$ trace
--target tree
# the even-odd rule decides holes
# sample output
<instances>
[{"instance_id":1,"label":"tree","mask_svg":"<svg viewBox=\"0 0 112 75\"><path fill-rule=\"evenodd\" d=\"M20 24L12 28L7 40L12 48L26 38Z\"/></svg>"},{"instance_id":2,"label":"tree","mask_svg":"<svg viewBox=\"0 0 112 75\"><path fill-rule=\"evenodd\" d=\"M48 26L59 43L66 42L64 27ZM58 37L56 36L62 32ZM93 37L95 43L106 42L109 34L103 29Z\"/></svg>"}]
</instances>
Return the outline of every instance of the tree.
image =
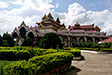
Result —
<instances>
[{"instance_id":1,"label":"tree","mask_svg":"<svg viewBox=\"0 0 112 75\"><path fill-rule=\"evenodd\" d=\"M55 33L46 33L41 39L39 43L39 47L44 48L56 48L57 46L58 44L60 49L61 47L62 49L62 45L61 40L57 34Z\"/></svg>"},{"instance_id":2,"label":"tree","mask_svg":"<svg viewBox=\"0 0 112 75\"><path fill-rule=\"evenodd\" d=\"M3 45L4 47L8 47L9 45L8 46L8 41L7 40L3 40Z\"/></svg>"},{"instance_id":3,"label":"tree","mask_svg":"<svg viewBox=\"0 0 112 75\"><path fill-rule=\"evenodd\" d=\"M27 38L23 41L22 46L32 46L33 42L34 41L30 38Z\"/></svg>"},{"instance_id":4,"label":"tree","mask_svg":"<svg viewBox=\"0 0 112 75\"><path fill-rule=\"evenodd\" d=\"M0 46L3 46L3 40L0 34Z\"/></svg>"},{"instance_id":5,"label":"tree","mask_svg":"<svg viewBox=\"0 0 112 75\"><path fill-rule=\"evenodd\" d=\"M15 46L14 45L14 41L12 37L7 33L4 33L3 36L3 40L7 40L7 44L11 47Z\"/></svg>"}]
</instances>

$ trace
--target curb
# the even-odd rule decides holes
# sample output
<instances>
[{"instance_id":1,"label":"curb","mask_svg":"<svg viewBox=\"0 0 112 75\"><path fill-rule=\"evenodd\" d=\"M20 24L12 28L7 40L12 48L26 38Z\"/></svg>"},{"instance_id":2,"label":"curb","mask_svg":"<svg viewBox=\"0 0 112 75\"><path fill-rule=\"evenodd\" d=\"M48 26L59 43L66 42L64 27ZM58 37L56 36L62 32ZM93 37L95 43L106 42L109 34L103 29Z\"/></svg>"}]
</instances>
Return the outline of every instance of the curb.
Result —
<instances>
[{"instance_id":1,"label":"curb","mask_svg":"<svg viewBox=\"0 0 112 75\"><path fill-rule=\"evenodd\" d=\"M85 50L81 50L81 52L86 52L99 54L109 54L111 52L101 52L95 51Z\"/></svg>"}]
</instances>

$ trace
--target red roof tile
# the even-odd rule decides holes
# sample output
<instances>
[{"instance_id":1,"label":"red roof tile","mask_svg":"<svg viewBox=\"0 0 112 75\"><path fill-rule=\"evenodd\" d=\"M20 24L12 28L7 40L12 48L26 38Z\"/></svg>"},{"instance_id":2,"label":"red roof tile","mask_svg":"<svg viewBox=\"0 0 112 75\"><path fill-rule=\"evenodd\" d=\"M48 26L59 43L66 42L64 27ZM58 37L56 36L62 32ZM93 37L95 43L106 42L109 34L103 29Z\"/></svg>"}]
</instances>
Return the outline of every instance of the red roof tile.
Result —
<instances>
[{"instance_id":1,"label":"red roof tile","mask_svg":"<svg viewBox=\"0 0 112 75\"><path fill-rule=\"evenodd\" d=\"M92 25L81 25L83 26L79 26L84 29L85 28L94 28L94 26Z\"/></svg>"},{"instance_id":2,"label":"red roof tile","mask_svg":"<svg viewBox=\"0 0 112 75\"><path fill-rule=\"evenodd\" d=\"M112 37L109 38L101 41L99 42L111 42L112 41Z\"/></svg>"},{"instance_id":3,"label":"red roof tile","mask_svg":"<svg viewBox=\"0 0 112 75\"><path fill-rule=\"evenodd\" d=\"M94 26L92 25L83 25L79 27L83 28L81 29L90 28L94 28ZM77 26L70 26L69 30L70 29L73 29Z\"/></svg>"}]
</instances>

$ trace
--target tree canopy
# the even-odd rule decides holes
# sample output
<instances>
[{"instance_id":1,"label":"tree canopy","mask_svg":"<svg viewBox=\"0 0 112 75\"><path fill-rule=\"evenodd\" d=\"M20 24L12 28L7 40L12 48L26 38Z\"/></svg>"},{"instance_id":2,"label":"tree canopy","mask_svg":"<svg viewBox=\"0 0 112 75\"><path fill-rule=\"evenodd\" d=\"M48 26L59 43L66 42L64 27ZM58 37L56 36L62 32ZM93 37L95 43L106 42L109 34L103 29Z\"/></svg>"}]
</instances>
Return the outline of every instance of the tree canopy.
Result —
<instances>
[{"instance_id":1,"label":"tree canopy","mask_svg":"<svg viewBox=\"0 0 112 75\"><path fill-rule=\"evenodd\" d=\"M6 40L9 47L10 45L10 47L14 46L14 41L12 37L7 33L4 33L3 36L3 40ZM5 43L6 43L6 42L5 41Z\"/></svg>"},{"instance_id":2,"label":"tree canopy","mask_svg":"<svg viewBox=\"0 0 112 75\"><path fill-rule=\"evenodd\" d=\"M23 41L22 46L32 46L33 42L34 41L30 38L27 38Z\"/></svg>"},{"instance_id":3,"label":"tree canopy","mask_svg":"<svg viewBox=\"0 0 112 75\"><path fill-rule=\"evenodd\" d=\"M56 48L57 46L58 44L60 49L61 47L62 49L62 45L61 40L57 34L55 33L46 33L41 39L39 43L39 47L44 48Z\"/></svg>"},{"instance_id":4,"label":"tree canopy","mask_svg":"<svg viewBox=\"0 0 112 75\"><path fill-rule=\"evenodd\" d=\"M0 46L3 46L3 40L0 34Z\"/></svg>"}]
</instances>

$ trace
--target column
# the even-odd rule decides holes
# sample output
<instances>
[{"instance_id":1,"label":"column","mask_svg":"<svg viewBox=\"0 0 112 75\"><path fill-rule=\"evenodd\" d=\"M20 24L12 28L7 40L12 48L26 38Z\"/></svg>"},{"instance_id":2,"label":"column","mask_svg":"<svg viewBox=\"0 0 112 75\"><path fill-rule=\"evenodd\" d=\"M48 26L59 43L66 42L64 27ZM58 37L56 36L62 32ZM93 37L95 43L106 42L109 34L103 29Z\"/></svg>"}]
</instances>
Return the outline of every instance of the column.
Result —
<instances>
[{"instance_id":1,"label":"column","mask_svg":"<svg viewBox=\"0 0 112 75\"><path fill-rule=\"evenodd\" d=\"M70 47L70 37L68 35L68 39L67 46Z\"/></svg>"},{"instance_id":2,"label":"column","mask_svg":"<svg viewBox=\"0 0 112 75\"><path fill-rule=\"evenodd\" d=\"M77 44L79 44L79 38L81 37L76 37L77 41Z\"/></svg>"},{"instance_id":3,"label":"column","mask_svg":"<svg viewBox=\"0 0 112 75\"><path fill-rule=\"evenodd\" d=\"M93 39L93 42L95 42L95 38L91 38Z\"/></svg>"},{"instance_id":4,"label":"column","mask_svg":"<svg viewBox=\"0 0 112 75\"><path fill-rule=\"evenodd\" d=\"M62 37L60 35L59 37L61 40L62 43Z\"/></svg>"},{"instance_id":5,"label":"column","mask_svg":"<svg viewBox=\"0 0 112 75\"><path fill-rule=\"evenodd\" d=\"M87 41L87 37L84 37L85 41L86 43Z\"/></svg>"}]
</instances>

